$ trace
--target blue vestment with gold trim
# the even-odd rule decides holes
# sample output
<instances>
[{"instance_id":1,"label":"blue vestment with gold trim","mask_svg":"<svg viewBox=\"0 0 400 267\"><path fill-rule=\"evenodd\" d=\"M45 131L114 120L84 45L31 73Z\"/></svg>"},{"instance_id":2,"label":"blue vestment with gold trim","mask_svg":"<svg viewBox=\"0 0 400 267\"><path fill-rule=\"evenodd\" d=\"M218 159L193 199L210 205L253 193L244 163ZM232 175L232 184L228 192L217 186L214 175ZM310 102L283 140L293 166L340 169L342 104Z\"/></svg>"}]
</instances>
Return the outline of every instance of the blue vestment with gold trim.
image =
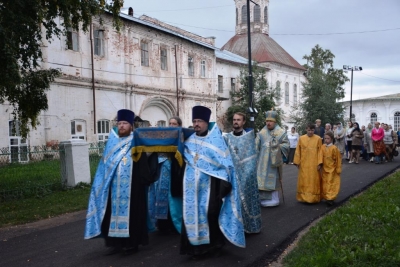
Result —
<instances>
[{"instance_id":1,"label":"blue vestment with gold trim","mask_svg":"<svg viewBox=\"0 0 400 267\"><path fill-rule=\"evenodd\" d=\"M192 134L185 142L184 158L186 163L183 188L184 192L183 197L183 215L187 236L190 243L195 246L210 243L210 235L207 214L209 204L211 179L219 179L228 182L232 185L232 189L230 193L223 198L223 203L219 213L219 227L224 236L233 244L240 247L245 247L245 239L238 188L235 177L235 170L229 150L219 129L216 124L210 122L208 135L203 137Z\"/></svg>"},{"instance_id":2,"label":"blue vestment with gold trim","mask_svg":"<svg viewBox=\"0 0 400 267\"><path fill-rule=\"evenodd\" d=\"M113 129L110 133L104 152L97 169L92 186L89 199L84 236L85 240L101 235L101 226L106 210L109 194L111 189L111 214L110 227L108 236L113 237L129 237L129 217L134 215L129 214L130 204L132 166L132 160L130 151L133 135L132 133L127 137L120 138Z\"/></svg>"},{"instance_id":3,"label":"blue vestment with gold trim","mask_svg":"<svg viewBox=\"0 0 400 267\"><path fill-rule=\"evenodd\" d=\"M237 182L241 203L241 207L245 233L259 233L261 230L261 212L258 187L256 171L257 167L257 158L258 154L256 150L254 130L248 131L239 136L235 136L232 132L224 135L224 137L230 150L235 168L235 175Z\"/></svg>"}]
</instances>

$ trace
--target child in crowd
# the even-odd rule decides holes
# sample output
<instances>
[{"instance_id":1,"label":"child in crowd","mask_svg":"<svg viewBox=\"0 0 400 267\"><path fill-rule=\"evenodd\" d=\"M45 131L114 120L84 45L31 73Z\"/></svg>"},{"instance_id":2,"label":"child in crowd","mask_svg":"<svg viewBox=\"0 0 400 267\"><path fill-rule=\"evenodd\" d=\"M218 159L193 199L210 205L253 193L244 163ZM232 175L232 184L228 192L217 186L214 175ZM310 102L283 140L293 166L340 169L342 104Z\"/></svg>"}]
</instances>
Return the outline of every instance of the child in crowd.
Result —
<instances>
[{"instance_id":1,"label":"child in crowd","mask_svg":"<svg viewBox=\"0 0 400 267\"><path fill-rule=\"evenodd\" d=\"M325 199L328 206L333 205L336 198L339 192L340 188L340 175L342 170L341 161L341 154L339 150L333 143L334 136L332 132L326 132L324 136L324 144L321 148L323 157L323 164L321 170L321 174L322 178L321 183L322 194L322 199Z\"/></svg>"}]
</instances>

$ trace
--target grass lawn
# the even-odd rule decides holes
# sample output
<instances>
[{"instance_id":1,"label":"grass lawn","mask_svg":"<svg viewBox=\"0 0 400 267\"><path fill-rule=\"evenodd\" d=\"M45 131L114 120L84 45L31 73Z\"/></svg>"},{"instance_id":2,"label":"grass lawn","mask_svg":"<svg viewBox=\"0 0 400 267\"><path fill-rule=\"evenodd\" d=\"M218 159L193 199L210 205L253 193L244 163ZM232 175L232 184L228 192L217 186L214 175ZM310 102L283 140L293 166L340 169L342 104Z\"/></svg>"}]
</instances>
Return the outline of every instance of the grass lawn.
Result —
<instances>
[{"instance_id":1,"label":"grass lawn","mask_svg":"<svg viewBox=\"0 0 400 267\"><path fill-rule=\"evenodd\" d=\"M352 199L346 204L321 220L306 234L300 239L297 245L283 260L283 266L307 267L312 266L326 267L347 266L376 266L385 267L400 266L400 171L374 185L361 195Z\"/></svg>"},{"instance_id":2,"label":"grass lawn","mask_svg":"<svg viewBox=\"0 0 400 267\"><path fill-rule=\"evenodd\" d=\"M48 218L67 213L86 209L87 207L90 190L90 185L80 185L72 189L67 189L59 191L55 191L52 193L39 198L37 197L26 198L22 199L9 201L1 203L0 208L0 227L22 224Z\"/></svg>"}]
</instances>

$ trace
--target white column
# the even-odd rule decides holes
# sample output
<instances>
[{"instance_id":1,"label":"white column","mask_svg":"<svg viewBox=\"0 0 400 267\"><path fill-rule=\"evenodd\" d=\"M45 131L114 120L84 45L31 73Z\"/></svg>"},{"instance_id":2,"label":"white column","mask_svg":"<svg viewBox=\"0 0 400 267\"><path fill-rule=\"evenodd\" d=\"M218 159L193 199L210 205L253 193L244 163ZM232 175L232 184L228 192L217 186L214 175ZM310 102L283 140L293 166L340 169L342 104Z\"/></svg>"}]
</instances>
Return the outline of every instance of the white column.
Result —
<instances>
[{"instance_id":1,"label":"white column","mask_svg":"<svg viewBox=\"0 0 400 267\"><path fill-rule=\"evenodd\" d=\"M89 158L88 143L82 140L78 139L73 139L66 141L62 141L60 144L60 148L65 151L60 155L62 171L62 178L68 187L73 187L81 182L90 184L91 182L89 162Z\"/></svg>"}]
</instances>

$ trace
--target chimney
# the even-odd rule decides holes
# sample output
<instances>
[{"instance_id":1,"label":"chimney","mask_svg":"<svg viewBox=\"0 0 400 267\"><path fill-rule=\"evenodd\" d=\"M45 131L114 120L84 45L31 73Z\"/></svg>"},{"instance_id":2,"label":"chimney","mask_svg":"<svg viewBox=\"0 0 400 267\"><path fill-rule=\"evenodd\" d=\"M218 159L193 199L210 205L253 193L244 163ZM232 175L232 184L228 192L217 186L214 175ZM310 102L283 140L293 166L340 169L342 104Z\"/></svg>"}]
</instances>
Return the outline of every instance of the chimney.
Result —
<instances>
[{"instance_id":1,"label":"chimney","mask_svg":"<svg viewBox=\"0 0 400 267\"><path fill-rule=\"evenodd\" d=\"M131 7L129 7L128 11L128 15L133 17L133 8Z\"/></svg>"}]
</instances>

